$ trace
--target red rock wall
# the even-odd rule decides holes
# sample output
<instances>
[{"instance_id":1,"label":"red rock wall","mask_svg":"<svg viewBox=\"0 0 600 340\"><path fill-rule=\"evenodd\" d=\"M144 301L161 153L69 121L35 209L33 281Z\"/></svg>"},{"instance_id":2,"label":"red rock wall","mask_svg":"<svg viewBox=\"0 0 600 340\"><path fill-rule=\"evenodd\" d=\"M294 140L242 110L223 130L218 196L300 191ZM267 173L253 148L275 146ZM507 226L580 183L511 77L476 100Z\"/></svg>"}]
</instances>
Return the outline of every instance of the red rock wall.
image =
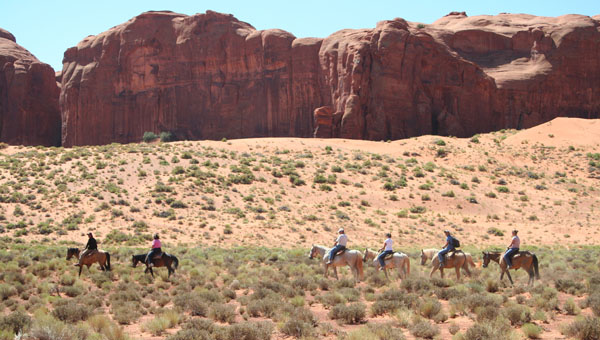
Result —
<instances>
[{"instance_id":1,"label":"red rock wall","mask_svg":"<svg viewBox=\"0 0 600 340\"><path fill-rule=\"evenodd\" d=\"M140 141L144 131L171 131L180 139L208 139L279 136L356 138L377 140L403 138L425 134L465 136L505 128L529 127L559 116L598 118L600 113L600 33L598 19L581 16L546 18L524 15L507 15L468 17L463 13L453 13L429 25L422 26L399 19L381 22L374 29L342 30L324 39L299 39L281 30L259 31L229 15L212 12L190 16L164 12L148 12L97 36L92 36L66 51L61 78L62 143L66 146Z\"/></svg>"},{"instance_id":2,"label":"red rock wall","mask_svg":"<svg viewBox=\"0 0 600 340\"><path fill-rule=\"evenodd\" d=\"M0 29L0 141L11 144L57 146L61 144L61 120L58 102L59 89L55 80L54 70L48 65L40 62L32 54L16 43L14 36L5 30Z\"/></svg>"}]
</instances>

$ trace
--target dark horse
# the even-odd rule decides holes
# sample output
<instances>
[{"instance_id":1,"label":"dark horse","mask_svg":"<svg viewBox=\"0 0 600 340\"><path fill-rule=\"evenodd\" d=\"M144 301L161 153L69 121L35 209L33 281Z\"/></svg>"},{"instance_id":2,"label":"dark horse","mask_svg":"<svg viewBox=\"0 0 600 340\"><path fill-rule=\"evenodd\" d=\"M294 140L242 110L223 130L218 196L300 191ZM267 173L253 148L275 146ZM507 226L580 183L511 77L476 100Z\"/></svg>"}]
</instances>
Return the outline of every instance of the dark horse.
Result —
<instances>
[{"instance_id":1,"label":"dark horse","mask_svg":"<svg viewBox=\"0 0 600 340\"><path fill-rule=\"evenodd\" d=\"M149 270L153 278L154 276L152 267L167 267L168 271L168 278L173 273L174 273L178 266L179 261L176 256L165 253L162 253L162 256L158 257L155 257L151 260L152 264L150 266L146 266L145 272L146 274ZM132 262L133 268L137 266L138 262L145 263L145 261L147 254L141 254L137 255L132 255Z\"/></svg>"},{"instance_id":2,"label":"dark horse","mask_svg":"<svg viewBox=\"0 0 600 340\"><path fill-rule=\"evenodd\" d=\"M76 257L79 261L78 265L79 267L79 276L81 275L82 269L85 264L89 269L90 265L97 262L100 266L100 269L104 271L106 270L111 271L110 260L110 255L108 252L102 251L97 250L87 255L83 258L79 259L80 253L79 248L68 248L67 253L66 259L68 260L72 257Z\"/></svg>"},{"instance_id":3,"label":"dark horse","mask_svg":"<svg viewBox=\"0 0 600 340\"><path fill-rule=\"evenodd\" d=\"M540 279L538 264L538 259L536 255L528 251L521 251L512 258L513 268L514 270L521 268L527 271L529 278L528 285L532 285L534 283L534 279ZM509 271L503 257L504 257L504 252L483 252L483 267L486 268L491 260L498 263L501 269L501 273L500 280L502 280L505 272L506 273L511 283L514 284Z\"/></svg>"}]
</instances>

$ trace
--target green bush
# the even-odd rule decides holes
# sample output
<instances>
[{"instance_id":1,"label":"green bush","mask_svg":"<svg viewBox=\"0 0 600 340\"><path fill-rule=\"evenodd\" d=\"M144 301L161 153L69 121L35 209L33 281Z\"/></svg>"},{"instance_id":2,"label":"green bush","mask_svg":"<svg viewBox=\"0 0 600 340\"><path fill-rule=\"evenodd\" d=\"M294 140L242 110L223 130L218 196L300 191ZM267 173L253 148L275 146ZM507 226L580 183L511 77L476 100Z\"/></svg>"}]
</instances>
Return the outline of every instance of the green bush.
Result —
<instances>
[{"instance_id":1,"label":"green bush","mask_svg":"<svg viewBox=\"0 0 600 340\"><path fill-rule=\"evenodd\" d=\"M262 322L247 322L235 324L228 327L227 332L227 340L235 340L239 339L248 340L257 340L270 339L272 334L273 328L272 322L268 321L264 321Z\"/></svg>"},{"instance_id":2,"label":"green bush","mask_svg":"<svg viewBox=\"0 0 600 340\"><path fill-rule=\"evenodd\" d=\"M361 303L354 303L349 305L339 304L334 306L330 311L328 315L331 319L340 320L347 324L356 324L361 323L364 319L366 315L366 306Z\"/></svg>"},{"instance_id":3,"label":"green bush","mask_svg":"<svg viewBox=\"0 0 600 340\"><path fill-rule=\"evenodd\" d=\"M209 310L209 317L216 321L229 323L233 323L235 320L236 310L235 306L227 304L214 303Z\"/></svg>"},{"instance_id":4,"label":"green bush","mask_svg":"<svg viewBox=\"0 0 600 340\"><path fill-rule=\"evenodd\" d=\"M539 326L529 323L525 323L521 328L522 331L527 338L532 339L539 339L539 337L543 329Z\"/></svg>"},{"instance_id":5,"label":"green bush","mask_svg":"<svg viewBox=\"0 0 600 340\"><path fill-rule=\"evenodd\" d=\"M87 319L91 314L90 308L86 306L76 303L72 301L67 302L59 305L54 308L52 315L58 319L69 323L73 323L81 320L83 321Z\"/></svg>"},{"instance_id":6,"label":"green bush","mask_svg":"<svg viewBox=\"0 0 600 340\"><path fill-rule=\"evenodd\" d=\"M158 139L158 134L157 136L154 132L146 131L143 135L143 141L147 143L150 142L154 141L154 140Z\"/></svg>"},{"instance_id":7,"label":"green bush","mask_svg":"<svg viewBox=\"0 0 600 340\"><path fill-rule=\"evenodd\" d=\"M174 140L175 139L173 133L168 131L165 131L161 132L159 137L160 137L161 142L170 142Z\"/></svg>"},{"instance_id":8,"label":"green bush","mask_svg":"<svg viewBox=\"0 0 600 340\"><path fill-rule=\"evenodd\" d=\"M27 314L20 311L16 311L4 316L0 316L0 330L7 330L11 331L15 334L21 332L25 329L30 326L32 322L31 318Z\"/></svg>"},{"instance_id":9,"label":"green bush","mask_svg":"<svg viewBox=\"0 0 600 340\"><path fill-rule=\"evenodd\" d=\"M502 314L510 321L511 325L521 325L527 323L531 321L531 312L527 306L516 304L506 307L502 310Z\"/></svg>"},{"instance_id":10,"label":"green bush","mask_svg":"<svg viewBox=\"0 0 600 340\"><path fill-rule=\"evenodd\" d=\"M419 338L432 339L437 336L440 332L439 327L431 323L427 320L421 319L417 319L414 323L409 329L411 334Z\"/></svg>"},{"instance_id":11,"label":"green bush","mask_svg":"<svg viewBox=\"0 0 600 340\"><path fill-rule=\"evenodd\" d=\"M564 331L565 335L575 338L579 340L595 340L600 339L600 319L593 317L577 318L573 323L569 324Z\"/></svg>"}]
</instances>

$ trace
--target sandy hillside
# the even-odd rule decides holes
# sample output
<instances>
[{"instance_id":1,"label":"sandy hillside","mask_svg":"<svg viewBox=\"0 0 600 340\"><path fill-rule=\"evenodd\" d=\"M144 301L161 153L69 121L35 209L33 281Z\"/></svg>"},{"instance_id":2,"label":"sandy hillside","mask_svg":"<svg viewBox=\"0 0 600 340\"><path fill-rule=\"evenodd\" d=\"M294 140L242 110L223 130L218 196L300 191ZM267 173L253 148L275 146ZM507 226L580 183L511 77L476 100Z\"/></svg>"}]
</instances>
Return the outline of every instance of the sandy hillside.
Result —
<instances>
[{"instance_id":1,"label":"sandy hillside","mask_svg":"<svg viewBox=\"0 0 600 340\"><path fill-rule=\"evenodd\" d=\"M391 231L401 247L419 248L440 245L443 241L442 229L450 228L467 245L505 244L511 229L520 229L524 244L599 244L597 215L600 173L600 121L561 118L525 131L502 131L466 139L429 136L389 142L329 139L266 138L223 141L199 141L64 148L6 147L0 153L0 235L28 240L85 241L84 232L94 231L101 243L148 245L151 233L159 232L167 244L257 245L307 248L312 243L331 243L338 227L345 227L353 245L378 247L385 232Z\"/></svg>"}]
</instances>

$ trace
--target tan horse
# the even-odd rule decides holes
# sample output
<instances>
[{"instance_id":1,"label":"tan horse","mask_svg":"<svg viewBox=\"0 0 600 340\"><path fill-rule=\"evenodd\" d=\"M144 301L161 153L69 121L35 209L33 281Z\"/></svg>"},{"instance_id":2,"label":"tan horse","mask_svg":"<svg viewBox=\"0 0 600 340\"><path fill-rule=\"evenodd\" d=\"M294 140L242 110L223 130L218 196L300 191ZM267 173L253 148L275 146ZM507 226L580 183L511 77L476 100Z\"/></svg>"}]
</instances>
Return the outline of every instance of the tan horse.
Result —
<instances>
[{"instance_id":1,"label":"tan horse","mask_svg":"<svg viewBox=\"0 0 600 340\"><path fill-rule=\"evenodd\" d=\"M362 256L362 253L356 250L347 249L344 253L335 257L333 263L327 265L331 248L327 248L319 245L313 245L310 251L309 258L312 259L316 257L321 258L324 265L325 273L324 272L325 277L328 277L328 272L329 266L333 267L334 275L337 280L338 278L336 267L343 266L349 266L353 272L356 282L359 282L364 279Z\"/></svg>"},{"instance_id":2,"label":"tan horse","mask_svg":"<svg viewBox=\"0 0 600 340\"><path fill-rule=\"evenodd\" d=\"M387 279L389 280L387 269L395 268L398 272L401 279L405 279L410 273L410 259L405 253L395 252L390 259L388 255L384 260L385 266L383 270ZM376 268L380 268L380 264L376 257L380 254L367 248L363 257L363 261L365 262L371 259L373 264Z\"/></svg>"},{"instance_id":3,"label":"tan horse","mask_svg":"<svg viewBox=\"0 0 600 340\"><path fill-rule=\"evenodd\" d=\"M437 256L437 255L440 250L438 249L430 248L432 249L423 249L422 248L420 258L421 256L421 265L424 265L435 256ZM470 253L465 252L466 260L465 265L468 265L474 268L476 265L474 262Z\"/></svg>"},{"instance_id":4,"label":"tan horse","mask_svg":"<svg viewBox=\"0 0 600 340\"><path fill-rule=\"evenodd\" d=\"M79 276L81 275L82 269L84 265L88 268L94 263L98 263L101 270L111 270L110 261L110 254L107 252L98 250L87 255L83 258L79 259L80 252L78 248L69 248L67 252L67 260L70 260L73 256L80 260L77 265L79 266Z\"/></svg>"},{"instance_id":5,"label":"tan horse","mask_svg":"<svg viewBox=\"0 0 600 340\"><path fill-rule=\"evenodd\" d=\"M536 255L527 251L521 251L512 257L513 269L523 268L529 275L528 285L533 285L535 279L540 279L538 264L538 259ZM483 252L483 267L486 268L491 260L498 263L501 269L501 273L500 280L502 280L505 272L506 273L511 283L514 284L506 263L504 260L504 256L505 252Z\"/></svg>"},{"instance_id":6,"label":"tan horse","mask_svg":"<svg viewBox=\"0 0 600 340\"><path fill-rule=\"evenodd\" d=\"M460 278L460 269L463 268L466 272L469 277L471 275L467 261L467 255L461 251L457 251L459 252L455 252L454 256L450 256L446 255L446 259L443 268L439 268L439 260L437 256L434 256L432 260L432 270L430 274L431 278L435 271L439 269L441 274L442 279L444 276L444 269L450 268L454 268L456 272L457 280L461 279Z\"/></svg>"}]
</instances>

